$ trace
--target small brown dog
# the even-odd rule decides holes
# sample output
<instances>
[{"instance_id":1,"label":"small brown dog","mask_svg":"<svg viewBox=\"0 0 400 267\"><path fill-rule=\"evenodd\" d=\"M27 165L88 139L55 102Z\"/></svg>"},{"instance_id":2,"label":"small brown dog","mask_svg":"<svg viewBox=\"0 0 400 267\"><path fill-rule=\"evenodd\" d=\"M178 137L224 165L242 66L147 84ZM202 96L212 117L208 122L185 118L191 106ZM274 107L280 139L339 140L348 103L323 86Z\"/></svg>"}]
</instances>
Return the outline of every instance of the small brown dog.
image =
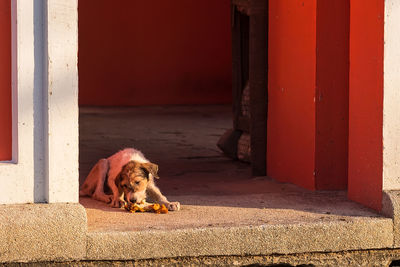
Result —
<instances>
[{"instance_id":1,"label":"small brown dog","mask_svg":"<svg viewBox=\"0 0 400 267\"><path fill-rule=\"evenodd\" d=\"M101 159L92 169L82 185L80 192L80 196L90 196L94 199L108 203L111 202L111 207L120 207L123 202L133 203L139 203L145 200L148 195L154 201L164 205L171 211L180 210L180 202L169 202L156 185L153 178L158 178L158 166L148 161L140 151L132 148L127 148L120 151L106 159ZM112 191L112 195L107 195L104 190L105 182Z\"/></svg>"},{"instance_id":2,"label":"small brown dog","mask_svg":"<svg viewBox=\"0 0 400 267\"><path fill-rule=\"evenodd\" d=\"M150 173L154 178L159 178L157 173L158 171L158 165L151 163L139 163L134 161L130 161L123 167L120 173L117 177L115 181L118 188L119 194L119 198L121 202L126 202L130 205L132 201L135 203L140 203L145 200L146 196L145 192L148 185Z\"/></svg>"}]
</instances>

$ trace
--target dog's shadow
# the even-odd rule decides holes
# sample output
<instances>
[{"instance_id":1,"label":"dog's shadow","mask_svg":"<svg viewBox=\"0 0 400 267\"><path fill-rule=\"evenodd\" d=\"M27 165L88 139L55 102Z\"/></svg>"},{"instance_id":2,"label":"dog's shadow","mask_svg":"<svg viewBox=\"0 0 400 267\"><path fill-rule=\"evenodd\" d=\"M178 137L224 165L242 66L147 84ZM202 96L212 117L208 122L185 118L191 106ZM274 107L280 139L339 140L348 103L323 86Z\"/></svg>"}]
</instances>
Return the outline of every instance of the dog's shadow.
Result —
<instances>
[{"instance_id":1,"label":"dog's shadow","mask_svg":"<svg viewBox=\"0 0 400 267\"><path fill-rule=\"evenodd\" d=\"M89 197L80 197L79 199L79 203L85 207L87 209L93 209L100 210L106 212L126 212L125 209L121 208L116 208L112 207L108 204L100 201L95 200Z\"/></svg>"}]
</instances>

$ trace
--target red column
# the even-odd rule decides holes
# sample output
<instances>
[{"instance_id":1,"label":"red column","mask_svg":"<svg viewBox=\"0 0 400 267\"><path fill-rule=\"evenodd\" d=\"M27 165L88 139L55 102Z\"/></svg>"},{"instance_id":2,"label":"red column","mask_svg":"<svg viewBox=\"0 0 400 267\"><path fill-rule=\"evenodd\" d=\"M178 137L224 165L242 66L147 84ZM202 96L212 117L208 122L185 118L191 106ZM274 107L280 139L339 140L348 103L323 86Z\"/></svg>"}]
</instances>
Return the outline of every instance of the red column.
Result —
<instances>
[{"instance_id":1,"label":"red column","mask_svg":"<svg viewBox=\"0 0 400 267\"><path fill-rule=\"evenodd\" d=\"M316 84L316 153L315 161L316 169L316 188L321 190L344 189L347 187L348 151L348 108L349 86L349 9L350 5L349 0L317 0L317 39Z\"/></svg>"},{"instance_id":2,"label":"red column","mask_svg":"<svg viewBox=\"0 0 400 267\"><path fill-rule=\"evenodd\" d=\"M12 126L11 121L12 117L11 110L11 7L10 9L11 1L9 0L0 0L0 160L11 160L12 156Z\"/></svg>"},{"instance_id":3,"label":"red column","mask_svg":"<svg viewBox=\"0 0 400 267\"><path fill-rule=\"evenodd\" d=\"M311 1L289 0L270 0L269 65L269 98L267 148L267 174L272 177L284 182L290 182L309 189L345 189L347 184L347 137L348 89L348 38L349 6L348 0L315 0Z\"/></svg>"},{"instance_id":4,"label":"red column","mask_svg":"<svg viewBox=\"0 0 400 267\"><path fill-rule=\"evenodd\" d=\"M267 154L267 175L284 182L291 182L310 189L315 189L314 171L315 165L315 106L314 99L315 95L316 55L316 0L305 1L293 0L270 0L269 39L269 70L268 113Z\"/></svg>"},{"instance_id":5,"label":"red column","mask_svg":"<svg viewBox=\"0 0 400 267\"><path fill-rule=\"evenodd\" d=\"M383 64L384 42L384 0L351 0L350 47L350 80L349 103L349 165L348 192L349 198L377 210L381 210L383 149L382 138L383 116Z\"/></svg>"}]
</instances>

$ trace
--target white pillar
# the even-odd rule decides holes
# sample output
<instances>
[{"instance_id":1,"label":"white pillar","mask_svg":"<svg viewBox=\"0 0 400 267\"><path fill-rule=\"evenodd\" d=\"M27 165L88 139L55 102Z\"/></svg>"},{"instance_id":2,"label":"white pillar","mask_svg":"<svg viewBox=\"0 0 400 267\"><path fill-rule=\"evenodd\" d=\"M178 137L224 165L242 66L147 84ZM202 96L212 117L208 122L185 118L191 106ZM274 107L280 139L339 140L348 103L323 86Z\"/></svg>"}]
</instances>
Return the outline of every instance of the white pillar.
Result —
<instances>
[{"instance_id":1,"label":"white pillar","mask_svg":"<svg viewBox=\"0 0 400 267\"><path fill-rule=\"evenodd\" d=\"M78 41L78 27L77 0L12 0L12 42L13 132L13 153L11 162L0 162L0 204L46 202L50 203L63 202L78 202L78 188L79 184L78 163L78 76L77 63Z\"/></svg>"},{"instance_id":2,"label":"white pillar","mask_svg":"<svg viewBox=\"0 0 400 267\"><path fill-rule=\"evenodd\" d=\"M400 25L400 0L385 0L385 26L384 65L384 83L383 138L383 190L400 190Z\"/></svg>"},{"instance_id":3,"label":"white pillar","mask_svg":"<svg viewBox=\"0 0 400 267\"><path fill-rule=\"evenodd\" d=\"M48 202L78 202L79 198L78 190L79 192L78 154L79 150L78 123L78 71L77 67L78 59L78 0L47 0L47 17L48 27L47 31L48 45L48 84L47 99L48 111L47 140L48 186Z\"/></svg>"},{"instance_id":4,"label":"white pillar","mask_svg":"<svg viewBox=\"0 0 400 267\"><path fill-rule=\"evenodd\" d=\"M34 202L34 136L33 132L34 126L34 108L33 103L34 81L34 46L33 23L33 1L16 0L12 0L12 106L13 149L12 162L0 162L0 203L3 204Z\"/></svg>"}]
</instances>

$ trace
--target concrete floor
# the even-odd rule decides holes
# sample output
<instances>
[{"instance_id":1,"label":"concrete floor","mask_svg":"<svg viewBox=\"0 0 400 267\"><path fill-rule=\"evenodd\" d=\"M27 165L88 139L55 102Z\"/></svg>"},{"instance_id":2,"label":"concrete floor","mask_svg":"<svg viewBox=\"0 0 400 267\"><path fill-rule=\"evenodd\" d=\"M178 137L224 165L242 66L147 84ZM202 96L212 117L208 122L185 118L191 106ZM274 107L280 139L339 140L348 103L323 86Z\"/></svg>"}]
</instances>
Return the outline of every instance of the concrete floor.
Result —
<instances>
[{"instance_id":1,"label":"concrete floor","mask_svg":"<svg viewBox=\"0 0 400 267\"><path fill-rule=\"evenodd\" d=\"M109 108L81 107L80 112L80 182L82 182L93 164L99 159L108 156L125 147L134 147L141 150L148 159L158 164L160 168L160 179L157 183L161 189L168 197L170 201L181 201L182 210L164 215L150 214L133 214L109 207L105 204L88 198L81 198L80 202L87 210L89 231L94 232L185 229L192 228L279 225L332 222L354 222L379 219L379 215L373 211L346 199L346 192L311 192L289 184L278 183L266 177L251 177L249 165L225 157L215 145L224 131L231 127L231 117L230 106L171 106L167 107L149 107Z\"/></svg>"}]
</instances>

